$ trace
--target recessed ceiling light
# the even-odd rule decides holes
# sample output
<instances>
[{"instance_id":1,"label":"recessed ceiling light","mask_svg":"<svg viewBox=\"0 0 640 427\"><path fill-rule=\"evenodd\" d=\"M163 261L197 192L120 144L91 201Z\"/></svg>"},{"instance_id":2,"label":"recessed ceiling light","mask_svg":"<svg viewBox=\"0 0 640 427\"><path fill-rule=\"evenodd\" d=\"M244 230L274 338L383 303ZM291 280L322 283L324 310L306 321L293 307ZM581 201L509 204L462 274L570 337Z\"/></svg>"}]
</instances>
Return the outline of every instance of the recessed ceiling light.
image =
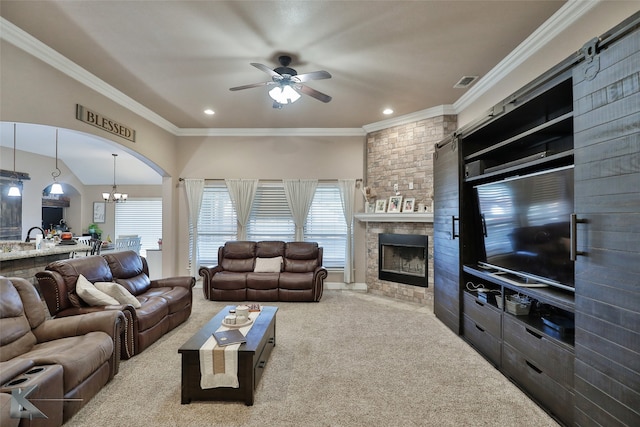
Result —
<instances>
[{"instance_id":1,"label":"recessed ceiling light","mask_svg":"<svg viewBox=\"0 0 640 427\"><path fill-rule=\"evenodd\" d=\"M391 108L387 108L383 110L383 114L386 115L394 114L392 113L394 112Z\"/></svg>"},{"instance_id":2,"label":"recessed ceiling light","mask_svg":"<svg viewBox=\"0 0 640 427\"><path fill-rule=\"evenodd\" d=\"M213 115L216 113L211 109L207 109L203 111L205 112L204 113L208 115Z\"/></svg>"}]
</instances>

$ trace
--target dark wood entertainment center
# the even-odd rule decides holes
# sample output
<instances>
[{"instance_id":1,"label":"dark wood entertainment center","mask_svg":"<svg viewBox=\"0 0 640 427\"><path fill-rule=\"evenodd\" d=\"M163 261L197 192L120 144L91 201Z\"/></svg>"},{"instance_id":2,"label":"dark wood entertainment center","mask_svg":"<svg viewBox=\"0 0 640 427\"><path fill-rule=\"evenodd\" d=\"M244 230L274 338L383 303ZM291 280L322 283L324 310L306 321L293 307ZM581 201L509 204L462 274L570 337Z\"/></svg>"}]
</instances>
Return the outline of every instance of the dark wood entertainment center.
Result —
<instances>
[{"instance_id":1,"label":"dark wood entertainment center","mask_svg":"<svg viewBox=\"0 0 640 427\"><path fill-rule=\"evenodd\" d=\"M436 145L434 160L434 309L436 316L564 425L592 425L623 426L640 425L640 243L640 52L640 11L599 38L587 42L578 52L492 108L486 116L462 128ZM490 269L479 266L484 248L481 235L483 228L474 193L475 185L566 166L574 166L574 215L567 219L571 224L571 253L574 264L575 291L554 287L523 287ZM526 295L533 301L529 315L517 315L505 309L506 298L515 294ZM550 316L566 321L560 329L546 322ZM487 288L496 299L483 297L476 287Z\"/></svg>"}]
</instances>

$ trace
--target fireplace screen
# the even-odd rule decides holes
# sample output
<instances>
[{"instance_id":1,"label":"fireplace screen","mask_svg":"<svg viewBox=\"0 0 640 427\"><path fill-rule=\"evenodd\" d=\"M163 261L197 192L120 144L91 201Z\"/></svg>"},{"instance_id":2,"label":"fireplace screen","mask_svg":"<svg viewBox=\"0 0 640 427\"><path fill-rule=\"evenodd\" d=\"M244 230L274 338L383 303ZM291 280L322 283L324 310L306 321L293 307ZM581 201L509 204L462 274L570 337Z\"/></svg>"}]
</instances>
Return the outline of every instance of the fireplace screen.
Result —
<instances>
[{"instance_id":1,"label":"fireplace screen","mask_svg":"<svg viewBox=\"0 0 640 427\"><path fill-rule=\"evenodd\" d=\"M427 287L428 237L423 235L383 234L379 234L379 261L378 266L380 279L407 284Z\"/></svg>"}]
</instances>

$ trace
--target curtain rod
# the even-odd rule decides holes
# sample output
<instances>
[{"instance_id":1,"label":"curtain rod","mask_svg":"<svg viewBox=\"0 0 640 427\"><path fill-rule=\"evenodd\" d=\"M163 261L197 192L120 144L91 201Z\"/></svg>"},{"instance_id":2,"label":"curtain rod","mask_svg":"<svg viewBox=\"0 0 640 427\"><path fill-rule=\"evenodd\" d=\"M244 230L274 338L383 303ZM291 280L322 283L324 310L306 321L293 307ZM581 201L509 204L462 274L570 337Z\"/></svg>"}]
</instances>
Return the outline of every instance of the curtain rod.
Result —
<instances>
[{"instance_id":1,"label":"curtain rod","mask_svg":"<svg viewBox=\"0 0 640 427\"><path fill-rule=\"evenodd\" d=\"M204 178L205 181L223 181L226 179L222 178ZM339 179L318 179L318 181L336 181ZM356 184L359 183L363 182L363 178L357 178L356 180L355 178ZM259 178L259 181L276 181L279 179L268 179L260 180ZM180 177L177 179L181 182L189 178L184 178ZM282 180L284 179L280 179L278 180Z\"/></svg>"}]
</instances>

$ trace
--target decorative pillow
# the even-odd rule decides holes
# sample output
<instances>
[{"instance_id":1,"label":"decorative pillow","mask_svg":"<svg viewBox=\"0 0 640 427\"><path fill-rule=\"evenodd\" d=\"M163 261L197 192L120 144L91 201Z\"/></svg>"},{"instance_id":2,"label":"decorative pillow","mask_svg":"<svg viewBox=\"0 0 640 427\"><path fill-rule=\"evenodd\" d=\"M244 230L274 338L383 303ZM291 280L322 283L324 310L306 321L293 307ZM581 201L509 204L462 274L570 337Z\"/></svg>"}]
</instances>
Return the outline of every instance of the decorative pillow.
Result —
<instances>
[{"instance_id":1,"label":"decorative pillow","mask_svg":"<svg viewBox=\"0 0 640 427\"><path fill-rule=\"evenodd\" d=\"M121 304L131 304L136 308L140 308L141 304L139 300L134 296L125 288L121 285L117 283L113 282L97 282L93 285L99 290L112 297L117 300Z\"/></svg>"},{"instance_id":2,"label":"decorative pillow","mask_svg":"<svg viewBox=\"0 0 640 427\"><path fill-rule=\"evenodd\" d=\"M81 299L90 305L96 306L119 305L120 303L115 299L99 290L82 275L79 276L76 283L76 292Z\"/></svg>"},{"instance_id":3,"label":"decorative pillow","mask_svg":"<svg viewBox=\"0 0 640 427\"><path fill-rule=\"evenodd\" d=\"M254 272L263 272L278 273L281 271L281 267L283 260L281 255L277 257L269 258L256 258Z\"/></svg>"}]
</instances>

